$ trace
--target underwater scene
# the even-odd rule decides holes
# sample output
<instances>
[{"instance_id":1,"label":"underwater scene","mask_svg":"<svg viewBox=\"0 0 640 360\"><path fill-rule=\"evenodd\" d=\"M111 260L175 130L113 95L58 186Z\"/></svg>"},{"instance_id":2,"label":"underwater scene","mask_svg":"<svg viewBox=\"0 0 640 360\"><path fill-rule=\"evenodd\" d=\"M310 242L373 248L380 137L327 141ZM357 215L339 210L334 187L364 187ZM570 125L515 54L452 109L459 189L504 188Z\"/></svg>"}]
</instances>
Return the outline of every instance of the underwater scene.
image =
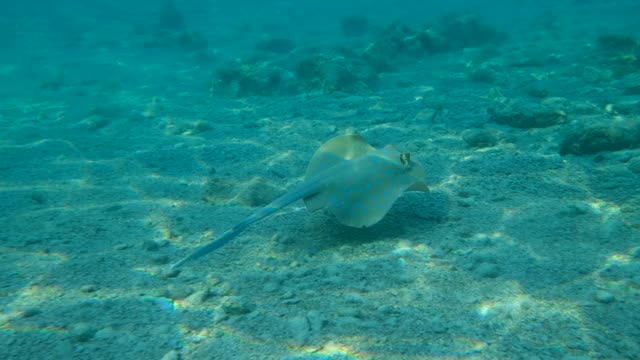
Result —
<instances>
[{"instance_id":1,"label":"underwater scene","mask_svg":"<svg viewBox=\"0 0 640 360\"><path fill-rule=\"evenodd\" d=\"M4 1L0 13L0 359L253 360L640 359L640 0L562 0L556 1L420 0L257 0L60 1Z\"/></svg>"}]
</instances>

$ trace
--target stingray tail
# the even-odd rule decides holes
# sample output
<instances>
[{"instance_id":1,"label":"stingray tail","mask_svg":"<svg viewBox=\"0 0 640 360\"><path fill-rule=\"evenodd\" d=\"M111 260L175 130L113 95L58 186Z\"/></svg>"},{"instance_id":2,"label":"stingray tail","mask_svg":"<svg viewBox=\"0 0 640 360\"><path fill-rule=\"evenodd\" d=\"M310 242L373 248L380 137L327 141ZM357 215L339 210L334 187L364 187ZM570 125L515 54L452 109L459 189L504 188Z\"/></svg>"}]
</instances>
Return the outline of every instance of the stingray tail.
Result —
<instances>
[{"instance_id":1,"label":"stingray tail","mask_svg":"<svg viewBox=\"0 0 640 360\"><path fill-rule=\"evenodd\" d=\"M170 269L174 269L182 265L186 262L192 260L202 257L222 247L234 239L250 225L273 214L296 200L312 195L317 192L320 182L315 179L305 182L295 189L278 198L266 206L245 219L231 229L223 233L219 238L200 247L188 255L172 265Z\"/></svg>"}]
</instances>

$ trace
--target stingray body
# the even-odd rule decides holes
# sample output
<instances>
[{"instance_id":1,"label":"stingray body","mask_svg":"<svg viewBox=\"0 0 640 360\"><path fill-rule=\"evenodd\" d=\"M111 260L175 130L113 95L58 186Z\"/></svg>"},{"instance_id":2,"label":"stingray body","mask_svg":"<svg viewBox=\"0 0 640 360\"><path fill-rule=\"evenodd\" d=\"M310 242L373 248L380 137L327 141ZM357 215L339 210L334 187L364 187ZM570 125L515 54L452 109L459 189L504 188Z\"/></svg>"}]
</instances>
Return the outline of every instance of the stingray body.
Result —
<instances>
[{"instance_id":1,"label":"stingray body","mask_svg":"<svg viewBox=\"0 0 640 360\"><path fill-rule=\"evenodd\" d=\"M342 224L353 227L367 227L375 224L384 217L398 197L405 191L429 191L425 181L425 173L421 164L410 159L409 153L401 153L390 145L382 149L376 149L370 145L359 135L342 135L329 140L318 149L309 163L304 182L291 191L286 193L224 233L217 239L199 248L173 265L173 269L186 262L206 255L230 242L251 224L268 216L297 200L303 199L309 211L324 209L331 214Z\"/></svg>"}]
</instances>

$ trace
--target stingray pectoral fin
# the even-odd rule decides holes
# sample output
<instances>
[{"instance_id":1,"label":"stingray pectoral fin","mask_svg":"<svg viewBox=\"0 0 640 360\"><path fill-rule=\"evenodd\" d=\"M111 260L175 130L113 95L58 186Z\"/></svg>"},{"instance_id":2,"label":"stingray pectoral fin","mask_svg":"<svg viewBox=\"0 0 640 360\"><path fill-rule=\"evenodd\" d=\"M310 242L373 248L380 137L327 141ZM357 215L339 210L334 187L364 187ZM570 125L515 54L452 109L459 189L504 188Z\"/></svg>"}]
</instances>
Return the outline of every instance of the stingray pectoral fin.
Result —
<instances>
[{"instance_id":1,"label":"stingray pectoral fin","mask_svg":"<svg viewBox=\"0 0 640 360\"><path fill-rule=\"evenodd\" d=\"M334 137L323 144L315 153L309 163L305 176L306 180L328 169L337 165L341 162L347 160L354 160L375 150L372 146L368 144L362 136L354 134Z\"/></svg>"},{"instance_id":2,"label":"stingray pectoral fin","mask_svg":"<svg viewBox=\"0 0 640 360\"><path fill-rule=\"evenodd\" d=\"M421 181L418 182L416 182L406 189L405 191L410 192L408 191L419 192L430 192L428 185Z\"/></svg>"}]
</instances>

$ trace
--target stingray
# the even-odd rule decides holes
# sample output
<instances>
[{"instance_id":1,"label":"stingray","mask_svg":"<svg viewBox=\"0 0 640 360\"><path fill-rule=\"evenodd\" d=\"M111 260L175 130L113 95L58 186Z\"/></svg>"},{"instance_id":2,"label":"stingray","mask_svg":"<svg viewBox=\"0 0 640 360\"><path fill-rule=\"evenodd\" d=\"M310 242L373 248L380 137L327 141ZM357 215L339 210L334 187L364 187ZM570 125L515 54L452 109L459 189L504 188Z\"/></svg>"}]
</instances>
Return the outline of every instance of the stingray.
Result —
<instances>
[{"instance_id":1,"label":"stingray","mask_svg":"<svg viewBox=\"0 0 640 360\"><path fill-rule=\"evenodd\" d=\"M175 268L187 262L204 256L220 248L235 238L250 225L274 213L295 201L302 199L309 211L324 210L334 216L338 222L348 226L360 228L374 225L384 217L397 199L406 191L429 191L425 181L425 171L421 164L411 159L409 152L399 152L391 144L381 149L377 149L368 144L361 135L343 135L331 139L324 143L316 152L309 163L304 180L301 184L248 217L213 241L198 248L190 254L171 266Z\"/></svg>"}]
</instances>

